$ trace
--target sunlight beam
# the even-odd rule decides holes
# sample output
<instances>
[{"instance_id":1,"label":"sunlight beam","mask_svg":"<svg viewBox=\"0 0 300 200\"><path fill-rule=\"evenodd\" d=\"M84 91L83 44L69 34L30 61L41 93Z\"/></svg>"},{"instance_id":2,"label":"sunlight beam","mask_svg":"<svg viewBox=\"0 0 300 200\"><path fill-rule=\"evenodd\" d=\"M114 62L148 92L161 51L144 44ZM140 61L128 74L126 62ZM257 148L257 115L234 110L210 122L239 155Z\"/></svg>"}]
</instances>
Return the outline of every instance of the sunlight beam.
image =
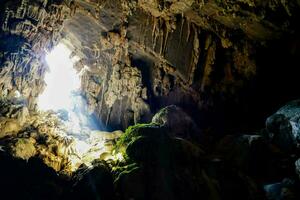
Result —
<instances>
[{"instance_id":1,"label":"sunlight beam","mask_svg":"<svg viewBox=\"0 0 300 200\"><path fill-rule=\"evenodd\" d=\"M46 55L46 61L50 69L50 72L47 72L45 76L46 87L44 92L40 96L38 102L38 107L42 110L52 110L57 111L63 109L70 110L72 105L72 93L77 91L80 87L80 80L79 76L76 71L73 67L76 60L70 58L71 53L72 53L70 49L63 44L61 43L55 47L50 53Z\"/></svg>"}]
</instances>

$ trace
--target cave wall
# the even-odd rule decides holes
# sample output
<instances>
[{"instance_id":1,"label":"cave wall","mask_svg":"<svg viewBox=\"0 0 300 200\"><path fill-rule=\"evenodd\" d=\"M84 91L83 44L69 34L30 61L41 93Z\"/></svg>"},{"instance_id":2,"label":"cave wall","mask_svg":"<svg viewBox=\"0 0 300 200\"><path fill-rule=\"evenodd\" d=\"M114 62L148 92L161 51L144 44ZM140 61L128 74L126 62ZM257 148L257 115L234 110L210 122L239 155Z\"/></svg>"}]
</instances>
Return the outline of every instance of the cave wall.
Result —
<instances>
[{"instance_id":1,"label":"cave wall","mask_svg":"<svg viewBox=\"0 0 300 200\"><path fill-rule=\"evenodd\" d=\"M12 1L2 1L0 20L1 27L0 36L0 78L0 94L1 98L9 98L20 97L27 102L29 108L34 109L36 105L36 101L39 94L43 91L45 84L43 78L47 67L44 61L45 52L53 47L60 39L60 33L63 26L63 22L70 14L70 10L67 6L61 5L62 1L55 1L39 0L35 1L21 0L16 0Z\"/></svg>"},{"instance_id":2,"label":"cave wall","mask_svg":"<svg viewBox=\"0 0 300 200\"><path fill-rule=\"evenodd\" d=\"M122 0L112 1L107 0L91 1L22 1L7 1L2 8L1 21L2 27L1 34L1 52L2 96L10 96L16 89L34 106L34 100L43 89L44 85L43 78L46 68L43 63L44 49L51 49L62 37L80 59L75 67L82 74L82 92L88 103L90 113L94 113L108 129L123 129L131 124L148 121L157 110L167 105L175 104L180 106L197 119L199 124L232 126L235 119L247 124L247 118L240 119L239 115L255 109L250 105L256 90L263 84L263 80L256 84L257 77L268 77L266 62L257 62L269 51L278 51L271 45L297 35L297 11L300 1L281 1L277 0L261 1L246 0L242 1L194 1L164 1L150 0L126 1ZM14 53L24 54L24 63L22 56L17 56L22 61L15 63ZM21 70L18 76L15 69ZM20 47L25 46L25 51ZM32 63L34 59L36 66Z\"/></svg>"},{"instance_id":3,"label":"cave wall","mask_svg":"<svg viewBox=\"0 0 300 200\"><path fill-rule=\"evenodd\" d=\"M257 58L265 56L263 50L270 50L269 45L282 40L289 35L295 34L292 19L297 17L295 11L299 5L295 2L263 1L204 1L200 2L196 1L118 1L119 3L108 1L89 2L90 8L78 2L78 15L89 15L99 27L99 38L93 41L93 46L88 47L90 51L89 55L94 54L94 62L89 58L81 62L93 69L85 74L85 94L92 112L95 112L104 123L109 126L122 129L128 124L147 121L158 109L167 105L175 104L184 108L203 124L220 123L234 125L231 119L239 120L238 114L245 114L253 109L247 99L255 98L250 95L261 86L254 86L258 71L266 66L257 64ZM127 68L134 69L139 80L126 89L126 83L135 79L126 73ZM71 22L66 25L65 31L73 27L80 27L80 23L85 24L84 21ZM133 85L140 85L137 90L133 89ZM85 38L90 38L90 34L86 33ZM95 80L95 75L97 80L92 83L87 80ZM102 72L95 72L96 68ZM265 73L262 77L269 76ZM128 92L120 92L124 89ZM277 15L283 16L278 19ZM247 119L242 123L247 123Z\"/></svg>"}]
</instances>

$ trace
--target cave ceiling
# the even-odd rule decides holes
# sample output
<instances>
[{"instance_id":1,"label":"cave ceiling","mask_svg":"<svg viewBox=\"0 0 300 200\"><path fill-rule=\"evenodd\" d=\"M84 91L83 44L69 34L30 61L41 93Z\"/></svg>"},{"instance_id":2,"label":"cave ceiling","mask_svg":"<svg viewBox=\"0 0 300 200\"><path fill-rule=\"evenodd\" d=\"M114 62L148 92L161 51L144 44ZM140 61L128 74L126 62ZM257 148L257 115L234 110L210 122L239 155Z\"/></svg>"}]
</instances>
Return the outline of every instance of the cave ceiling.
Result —
<instances>
[{"instance_id":1,"label":"cave ceiling","mask_svg":"<svg viewBox=\"0 0 300 200\"><path fill-rule=\"evenodd\" d=\"M88 199L89 195L95 195L95 199L99 199L98 192L111 195L109 199L193 199L197 197L204 199L266 199L265 195L285 196L281 199L299 199L300 150L299 100L291 102L282 107L289 100L300 99L299 88L300 81L298 71L300 52L299 15L300 0L0 0L0 176L5 178L0 184L0 195L6 194L27 199ZM45 101L54 105L52 96L59 95L63 87L76 79L76 92L71 91L74 102L80 99L81 106L58 110L42 110L38 100L47 88L47 78L53 66L71 72L72 76L68 79L57 69L61 81ZM81 114L82 120L72 124L72 115ZM32 195L41 193L46 194L46 198L28 198ZM50 177L65 180L51 185ZM267 188L281 187L278 194ZM49 187L55 190L53 198L49 197ZM34 188L34 192L28 192L27 183ZM50 55L55 55L51 63L47 61ZM41 169L41 177L35 173ZM297 182L290 181L292 176ZM40 187L35 187L41 183L45 183ZM24 192L15 192L16 188Z\"/></svg>"},{"instance_id":2,"label":"cave ceiling","mask_svg":"<svg viewBox=\"0 0 300 200\"><path fill-rule=\"evenodd\" d=\"M130 124L149 120L156 110L171 103L188 107L191 111L204 109L224 100L238 101L239 91L249 87L249 83L254 79L261 67L256 62L257 50L268 46L268 44L286 37L296 35L297 10L299 6L299 1L280 1L276 0L262 1L258 0L222 1L175 0L162 1L156 0L118 1L102 0L95 1L45 0L28 1L24 0L4 1L1 10L1 50L2 66L1 75L2 96L11 96L17 89L29 103L30 107L34 109L37 97L44 89L43 77L47 67L43 63L43 55L61 41L68 45L80 59L75 67L80 71L85 69L82 78L82 87L83 93L88 102L91 113L95 113L106 125L117 128L123 128ZM21 48L23 57L18 64L12 61L13 57ZM20 73L9 72L9 69L20 67ZM118 113L123 113L121 118Z\"/></svg>"}]
</instances>

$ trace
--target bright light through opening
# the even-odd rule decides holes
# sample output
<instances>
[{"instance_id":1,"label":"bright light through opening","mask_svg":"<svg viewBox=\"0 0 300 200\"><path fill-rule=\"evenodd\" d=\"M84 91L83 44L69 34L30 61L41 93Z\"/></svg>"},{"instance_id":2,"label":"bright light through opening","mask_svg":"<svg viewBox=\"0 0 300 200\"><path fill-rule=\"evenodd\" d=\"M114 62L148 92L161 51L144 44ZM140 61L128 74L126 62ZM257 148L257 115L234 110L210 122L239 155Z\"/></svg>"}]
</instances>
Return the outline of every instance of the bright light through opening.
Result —
<instances>
[{"instance_id":1,"label":"bright light through opening","mask_svg":"<svg viewBox=\"0 0 300 200\"><path fill-rule=\"evenodd\" d=\"M72 52L63 44L61 43L53 49L46 57L46 60L50 68L50 72L46 73L45 80L47 85L45 90L39 98L38 105L40 109L45 110L49 110L51 109L56 111L62 109L70 110L72 105L72 93L78 91L80 84L80 80L79 76L73 66L76 61L76 59L69 58Z\"/></svg>"},{"instance_id":2,"label":"bright light through opening","mask_svg":"<svg viewBox=\"0 0 300 200\"><path fill-rule=\"evenodd\" d=\"M45 77L46 87L44 91L40 96L38 101L38 105L39 109L44 111L51 110L55 111L60 115L68 129L69 134L73 135L77 138L82 139L86 139L89 135L89 131L93 129L101 129L100 125L96 121L93 117L88 114L87 109L87 105L85 100L80 93L80 77L74 68L74 64L78 61L79 57L70 57L72 52L67 46L61 43L53 49L46 57L46 61L50 69L50 70Z\"/></svg>"},{"instance_id":3,"label":"bright light through opening","mask_svg":"<svg viewBox=\"0 0 300 200\"><path fill-rule=\"evenodd\" d=\"M87 166L95 159L99 158L101 154L108 151L104 144L104 140L96 142L90 138L92 132L96 130L97 133L101 134L101 131L97 132L99 130L104 128L96 121L94 117L88 114L87 109L87 104L80 92L80 77L74 68L74 64L78 61L78 57L70 58L72 51L65 45L61 43L53 49L50 53L46 55L46 61L50 69L50 71L46 73L45 77L46 87L43 93L39 96L38 103L38 108L43 111L52 110L56 112L66 127L68 137L72 137L75 142L73 146L75 148L76 156L70 154L69 157L74 169L84 162Z\"/></svg>"}]
</instances>

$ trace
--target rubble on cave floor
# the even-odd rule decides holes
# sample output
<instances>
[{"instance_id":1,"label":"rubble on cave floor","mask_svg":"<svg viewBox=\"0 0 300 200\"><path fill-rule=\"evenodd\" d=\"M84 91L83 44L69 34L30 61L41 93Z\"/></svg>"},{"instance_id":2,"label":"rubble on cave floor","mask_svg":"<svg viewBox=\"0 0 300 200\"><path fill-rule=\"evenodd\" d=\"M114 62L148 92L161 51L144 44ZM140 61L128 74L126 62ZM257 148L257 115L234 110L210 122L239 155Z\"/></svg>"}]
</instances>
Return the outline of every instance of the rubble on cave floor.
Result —
<instances>
[{"instance_id":1,"label":"rubble on cave floor","mask_svg":"<svg viewBox=\"0 0 300 200\"><path fill-rule=\"evenodd\" d=\"M69 174L77 169L81 165L90 165L94 159L104 159L102 160L112 159L111 152L116 139L123 133L121 131L117 131L110 133L102 131L94 130L89 133L89 138L82 140L71 134L64 122L57 113L50 111L43 111L29 112L26 106L21 102L6 101L2 99L0 109L0 143L1 151L7 152L13 156L24 160L28 160L33 157L37 157L43 160L44 163L58 172Z\"/></svg>"},{"instance_id":2,"label":"rubble on cave floor","mask_svg":"<svg viewBox=\"0 0 300 200\"><path fill-rule=\"evenodd\" d=\"M9 124L11 132L1 135L0 144L0 159L2 163L0 172L6 181L12 179L13 183L2 186L7 189L18 180L16 184L21 185L23 180L33 192L28 199L142 199L195 199L199 197L210 200L223 199L271 199L279 194L285 199L300 199L296 188L299 186L299 147L297 137L291 137L295 148L289 149L280 143L287 143L284 136L291 136L298 130L299 106L299 101L291 102L279 110L267 120L265 129L254 133L227 135L219 139L209 149L205 145L209 140L205 137L200 137L198 144L193 137L196 132L204 136L205 132L200 133L193 120L184 110L176 106L169 106L159 111L149 124L139 124L129 127L124 133L117 131L109 134L101 131L92 131L86 143L90 149L79 148L81 143L78 139L70 137L60 118L54 112L41 112L37 113L27 112L24 104L13 102L1 101L1 122L10 121L17 123L23 120L23 124L15 129ZM37 195L47 195L48 189L54 190L52 197L40 198ZM117 153L122 156L122 160L107 161ZM63 176L58 176L54 171L69 175L67 179ZM6 123L1 123L1 128L7 130ZM41 185L40 191L36 189L35 184ZM34 174L33 181L27 178ZM20 191L27 194L22 186ZM115 154L110 154L113 147ZM12 175L5 175L8 171Z\"/></svg>"}]
</instances>

